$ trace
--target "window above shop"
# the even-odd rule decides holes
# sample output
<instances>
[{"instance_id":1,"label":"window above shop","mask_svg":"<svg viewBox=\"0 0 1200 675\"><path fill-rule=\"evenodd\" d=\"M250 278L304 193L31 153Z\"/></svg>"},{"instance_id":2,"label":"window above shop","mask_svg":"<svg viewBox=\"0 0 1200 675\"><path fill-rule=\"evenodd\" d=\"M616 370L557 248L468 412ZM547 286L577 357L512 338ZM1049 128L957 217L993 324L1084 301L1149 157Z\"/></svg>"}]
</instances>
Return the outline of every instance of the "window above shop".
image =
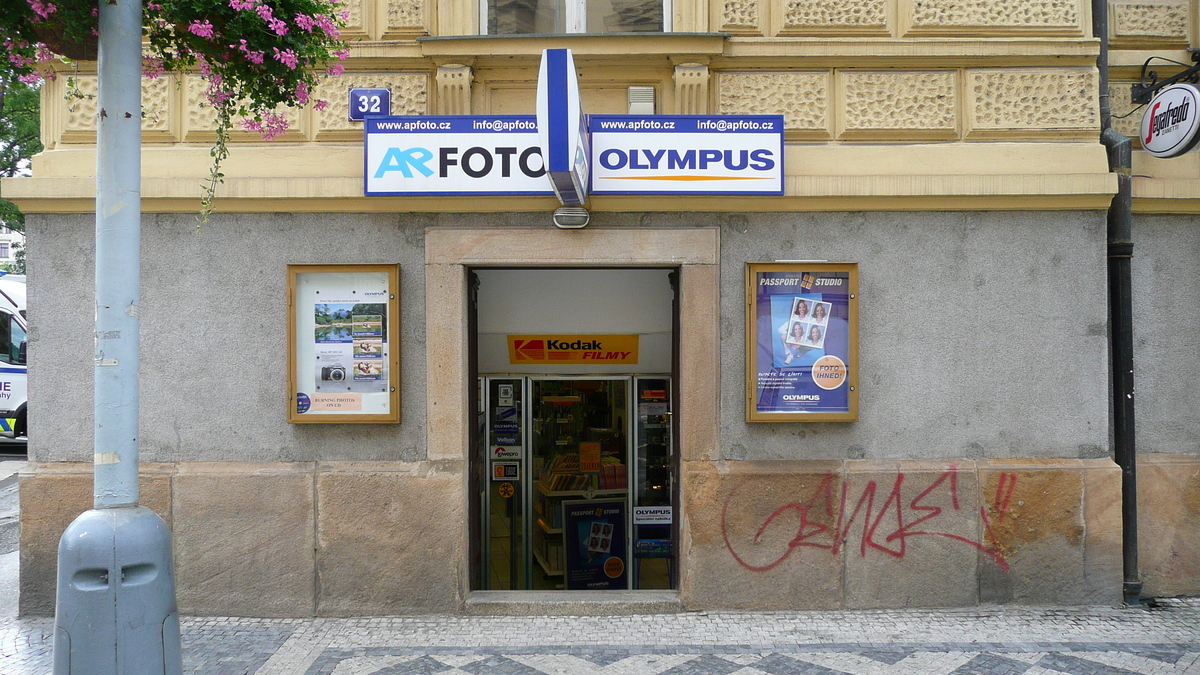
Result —
<instances>
[{"instance_id":1,"label":"window above shop","mask_svg":"<svg viewBox=\"0 0 1200 675\"><path fill-rule=\"evenodd\" d=\"M480 0L480 10L487 22L481 22L482 33L489 35L576 34L582 33L599 34L642 32L657 33L670 31L670 0Z\"/></svg>"}]
</instances>

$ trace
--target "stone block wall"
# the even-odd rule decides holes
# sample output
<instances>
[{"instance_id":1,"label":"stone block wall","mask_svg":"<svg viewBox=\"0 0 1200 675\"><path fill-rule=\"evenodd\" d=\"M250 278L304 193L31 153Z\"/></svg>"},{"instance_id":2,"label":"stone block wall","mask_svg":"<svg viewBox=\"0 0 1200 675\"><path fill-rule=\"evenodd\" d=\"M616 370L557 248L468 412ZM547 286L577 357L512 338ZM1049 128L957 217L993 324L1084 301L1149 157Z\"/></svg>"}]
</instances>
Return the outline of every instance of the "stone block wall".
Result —
<instances>
[{"instance_id":1,"label":"stone block wall","mask_svg":"<svg viewBox=\"0 0 1200 675\"><path fill-rule=\"evenodd\" d=\"M689 609L807 609L966 606L982 603L1075 604L1119 602L1121 576L1119 470L1110 460L1009 460L933 461L688 461L683 467L683 545L681 598ZM172 525L180 610L185 614L252 616L342 616L459 611L465 598L465 483L461 462L330 462L289 464L197 463L147 464L142 477L143 501ZM22 477L21 612L25 615L52 614L55 550L63 529L90 504L91 467L84 463L39 464ZM1157 480L1168 488L1147 490L1147 558L1148 590L1196 593L1195 532L1200 529L1200 510L1188 506L1200 492L1200 480ZM1177 458L1148 471L1148 481L1200 471L1196 458ZM1176 494L1189 495L1180 509L1168 504Z\"/></svg>"},{"instance_id":2,"label":"stone block wall","mask_svg":"<svg viewBox=\"0 0 1200 675\"><path fill-rule=\"evenodd\" d=\"M461 463L280 463L192 462L142 465L142 504L154 509L172 527L178 603L182 614L285 617L370 615L456 611L460 607L465 563L463 502L465 485ZM21 479L21 615L53 615L58 540L77 515L91 507L92 466L85 463L36 464Z\"/></svg>"},{"instance_id":3,"label":"stone block wall","mask_svg":"<svg viewBox=\"0 0 1200 675\"><path fill-rule=\"evenodd\" d=\"M1119 470L1110 460L1052 460L1016 459L933 461L784 461L686 462L683 489L688 538L682 592L687 606L744 609L807 609L966 606L982 603L1075 604L1119 602L1121 581Z\"/></svg>"}]
</instances>

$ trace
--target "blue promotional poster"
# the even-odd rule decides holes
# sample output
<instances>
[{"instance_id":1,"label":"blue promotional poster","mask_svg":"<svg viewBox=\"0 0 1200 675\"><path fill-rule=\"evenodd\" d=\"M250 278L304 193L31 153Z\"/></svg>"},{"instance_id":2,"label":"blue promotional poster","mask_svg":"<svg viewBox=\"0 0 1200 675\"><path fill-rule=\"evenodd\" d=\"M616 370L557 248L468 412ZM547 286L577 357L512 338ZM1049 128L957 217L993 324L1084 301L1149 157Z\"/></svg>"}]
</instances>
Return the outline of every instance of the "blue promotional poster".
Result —
<instances>
[{"instance_id":1,"label":"blue promotional poster","mask_svg":"<svg viewBox=\"0 0 1200 675\"><path fill-rule=\"evenodd\" d=\"M748 267L748 347L749 375L753 381L748 387L748 421L831 421L854 418L857 403L856 324L857 278L854 264L814 264L804 265L774 264L753 264Z\"/></svg>"},{"instance_id":2,"label":"blue promotional poster","mask_svg":"<svg viewBox=\"0 0 1200 675\"><path fill-rule=\"evenodd\" d=\"M592 501L566 501L562 503L566 562L566 589L571 590L628 589L627 516L625 500L597 500Z\"/></svg>"}]
</instances>

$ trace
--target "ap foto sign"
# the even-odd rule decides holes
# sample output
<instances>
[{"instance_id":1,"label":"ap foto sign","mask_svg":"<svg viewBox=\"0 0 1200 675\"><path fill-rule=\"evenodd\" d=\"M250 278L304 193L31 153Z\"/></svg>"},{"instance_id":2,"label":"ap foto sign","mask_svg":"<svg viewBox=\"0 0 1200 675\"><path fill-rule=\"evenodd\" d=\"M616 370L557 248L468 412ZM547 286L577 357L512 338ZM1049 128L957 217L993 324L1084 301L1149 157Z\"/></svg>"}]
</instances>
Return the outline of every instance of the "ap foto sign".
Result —
<instances>
[{"instance_id":1,"label":"ap foto sign","mask_svg":"<svg viewBox=\"0 0 1200 675\"><path fill-rule=\"evenodd\" d=\"M783 116L667 116L592 115L587 123L591 131L591 194L783 195ZM370 196L505 195L554 195L538 133L539 123L535 116L390 116L365 119L364 192Z\"/></svg>"},{"instance_id":2,"label":"ap foto sign","mask_svg":"<svg viewBox=\"0 0 1200 675\"><path fill-rule=\"evenodd\" d=\"M398 116L365 119L364 192L369 196L477 195L552 195L537 135L537 122L535 116Z\"/></svg>"}]
</instances>

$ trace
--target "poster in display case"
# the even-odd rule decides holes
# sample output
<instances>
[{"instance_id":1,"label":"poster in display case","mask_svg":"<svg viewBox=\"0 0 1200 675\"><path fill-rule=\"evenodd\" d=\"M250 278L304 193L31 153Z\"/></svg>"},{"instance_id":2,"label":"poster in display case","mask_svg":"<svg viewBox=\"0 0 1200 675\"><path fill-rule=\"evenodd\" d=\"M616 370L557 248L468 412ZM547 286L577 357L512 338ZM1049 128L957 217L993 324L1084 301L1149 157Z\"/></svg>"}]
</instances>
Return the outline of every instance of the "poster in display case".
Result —
<instances>
[{"instance_id":1,"label":"poster in display case","mask_svg":"<svg viewBox=\"0 0 1200 675\"><path fill-rule=\"evenodd\" d=\"M748 263L746 267L746 418L748 422L800 422L856 421L858 398L858 280L856 263Z\"/></svg>"},{"instance_id":2,"label":"poster in display case","mask_svg":"<svg viewBox=\"0 0 1200 675\"><path fill-rule=\"evenodd\" d=\"M381 264L315 265L288 265L288 390L292 397L288 412L289 423L399 423L399 265Z\"/></svg>"}]
</instances>

